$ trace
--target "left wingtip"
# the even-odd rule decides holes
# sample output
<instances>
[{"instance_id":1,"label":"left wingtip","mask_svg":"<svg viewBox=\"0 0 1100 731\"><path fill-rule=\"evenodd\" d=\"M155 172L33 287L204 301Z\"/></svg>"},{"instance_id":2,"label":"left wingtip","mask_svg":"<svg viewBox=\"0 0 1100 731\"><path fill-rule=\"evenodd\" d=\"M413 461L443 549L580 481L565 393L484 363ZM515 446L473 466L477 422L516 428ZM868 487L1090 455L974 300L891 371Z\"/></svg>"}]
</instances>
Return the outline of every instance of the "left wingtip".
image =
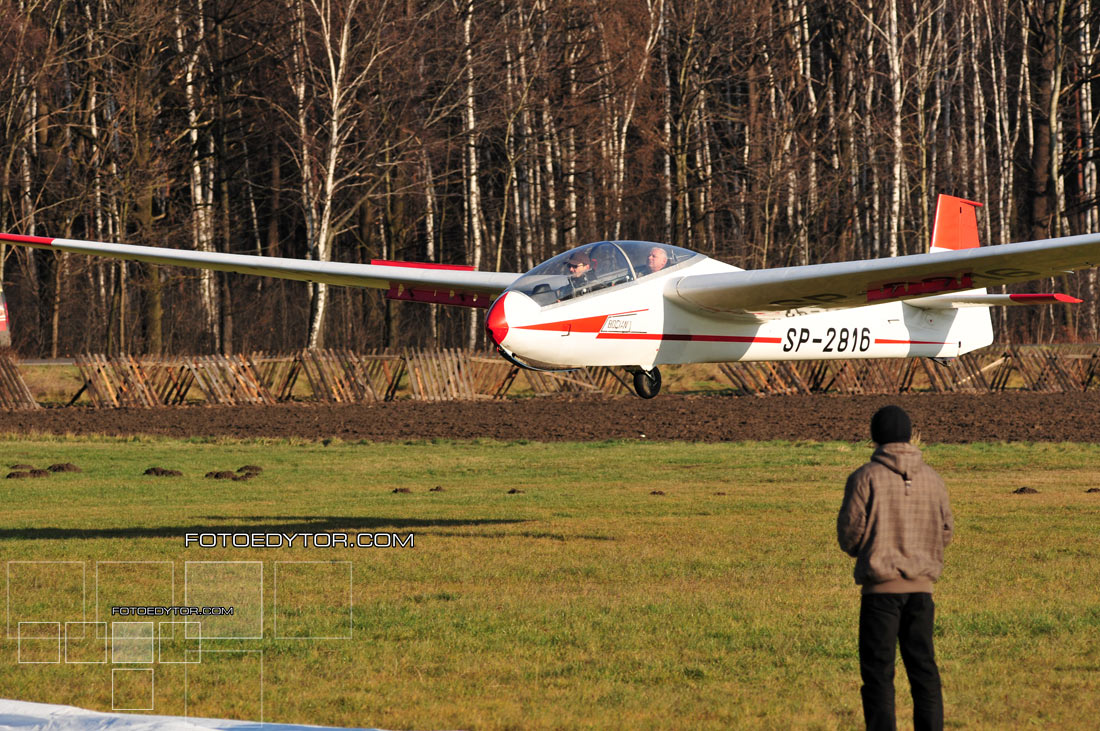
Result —
<instances>
[{"instance_id":1,"label":"left wingtip","mask_svg":"<svg viewBox=\"0 0 1100 731\"><path fill-rule=\"evenodd\" d=\"M0 233L0 241L14 243L23 245L40 246L51 246L55 239L50 237L31 236L5 233Z\"/></svg>"}]
</instances>

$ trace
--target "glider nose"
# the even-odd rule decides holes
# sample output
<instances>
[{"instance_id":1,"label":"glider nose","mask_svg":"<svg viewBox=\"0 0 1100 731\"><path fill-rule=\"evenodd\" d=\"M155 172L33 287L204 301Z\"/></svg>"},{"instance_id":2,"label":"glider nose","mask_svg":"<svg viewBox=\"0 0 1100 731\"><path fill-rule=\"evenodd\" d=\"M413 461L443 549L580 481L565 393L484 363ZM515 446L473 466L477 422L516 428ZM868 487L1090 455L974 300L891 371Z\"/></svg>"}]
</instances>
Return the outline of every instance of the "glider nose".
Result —
<instances>
[{"instance_id":1,"label":"glider nose","mask_svg":"<svg viewBox=\"0 0 1100 731\"><path fill-rule=\"evenodd\" d=\"M492 340L499 347L503 347L503 343L507 335L509 329L505 313L505 301L510 294L506 293L498 299L490 308L486 322L486 326Z\"/></svg>"}]
</instances>

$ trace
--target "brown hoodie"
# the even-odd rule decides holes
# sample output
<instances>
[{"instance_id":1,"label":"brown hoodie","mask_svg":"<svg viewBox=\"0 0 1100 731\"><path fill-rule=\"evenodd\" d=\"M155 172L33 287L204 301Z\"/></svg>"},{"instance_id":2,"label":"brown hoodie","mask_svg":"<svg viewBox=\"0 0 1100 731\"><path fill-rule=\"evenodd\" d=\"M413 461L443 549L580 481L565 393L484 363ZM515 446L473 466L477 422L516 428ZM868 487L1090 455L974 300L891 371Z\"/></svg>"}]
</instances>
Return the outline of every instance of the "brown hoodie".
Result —
<instances>
[{"instance_id":1,"label":"brown hoodie","mask_svg":"<svg viewBox=\"0 0 1100 731\"><path fill-rule=\"evenodd\" d=\"M932 592L932 584L942 573L944 547L950 542L953 532L953 519L945 486L938 474L922 460L920 449L908 443L896 442L878 446L870 461L849 476L837 521L837 532L840 548L857 559L854 571L855 582L863 586L863 593L891 593Z\"/></svg>"}]
</instances>

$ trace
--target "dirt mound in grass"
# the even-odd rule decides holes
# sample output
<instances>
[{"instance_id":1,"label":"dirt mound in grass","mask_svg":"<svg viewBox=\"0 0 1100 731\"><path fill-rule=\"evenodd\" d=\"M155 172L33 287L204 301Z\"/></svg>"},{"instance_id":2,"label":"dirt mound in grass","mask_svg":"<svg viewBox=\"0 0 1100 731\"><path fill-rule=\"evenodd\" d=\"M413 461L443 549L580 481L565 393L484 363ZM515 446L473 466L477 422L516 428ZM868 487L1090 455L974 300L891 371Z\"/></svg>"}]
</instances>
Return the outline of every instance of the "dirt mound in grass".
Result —
<instances>
[{"instance_id":1,"label":"dirt mound in grass","mask_svg":"<svg viewBox=\"0 0 1100 731\"><path fill-rule=\"evenodd\" d=\"M611 398L538 398L497 401L427 403L404 401L360 405L292 404L262 407L192 407L103 410L77 407L0 412L0 432L122 435L145 434L184 438L196 436L267 437L382 441L437 438L553 441L626 439L706 441L789 440L817 440L868 441L870 416L880 407L894 402L909 412L922 442L966 443L980 441L1100 441L1100 390L1081 393L923 394L889 396L777 396L762 398L721 395L663 395L648 401L633 397Z\"/></svg>"},{"instance_id":2,"label":"dirt mound in grass","mask_svg":"<svg viewBox=\"0 0 1100 731\"><path fill-rule=\"evenodd\" d=\"M163 468L158 466L154 466L145 470L143 474L153 476L182 476L182 472L178 470Z\"/></svg>"}]
</instances>

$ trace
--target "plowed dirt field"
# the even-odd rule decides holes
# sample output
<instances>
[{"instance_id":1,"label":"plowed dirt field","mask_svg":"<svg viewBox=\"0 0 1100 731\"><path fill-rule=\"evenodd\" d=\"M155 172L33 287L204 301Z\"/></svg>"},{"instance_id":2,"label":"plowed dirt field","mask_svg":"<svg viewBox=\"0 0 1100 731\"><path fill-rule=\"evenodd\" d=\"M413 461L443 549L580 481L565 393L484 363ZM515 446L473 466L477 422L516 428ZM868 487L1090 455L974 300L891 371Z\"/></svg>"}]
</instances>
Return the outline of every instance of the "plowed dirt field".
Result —
<instances>
[{"instance_id":1,"label":"plowed dirt field","mask_svg":"<svg viewBox=\"0 0 1100 731\"><path fill-rule=\"evenodd\" d=\"M0 432L68 434L265 437L386 441L433 438L561 441L623 439L708 441L781 440L867 440L869 418L878 407L893 402L908 410L923 442L1028 441L1069 441L1092 442L1100 440L1100 391L1082 393L922 394L891 396L790 396L755 397L669 395L646 401L636 398L534 399L475 402L424 403L405 401L360 405L293 404L264 407L201 407L105 410L75 407L25 412L0 411Z\"/></svg>"}]
</instances>

